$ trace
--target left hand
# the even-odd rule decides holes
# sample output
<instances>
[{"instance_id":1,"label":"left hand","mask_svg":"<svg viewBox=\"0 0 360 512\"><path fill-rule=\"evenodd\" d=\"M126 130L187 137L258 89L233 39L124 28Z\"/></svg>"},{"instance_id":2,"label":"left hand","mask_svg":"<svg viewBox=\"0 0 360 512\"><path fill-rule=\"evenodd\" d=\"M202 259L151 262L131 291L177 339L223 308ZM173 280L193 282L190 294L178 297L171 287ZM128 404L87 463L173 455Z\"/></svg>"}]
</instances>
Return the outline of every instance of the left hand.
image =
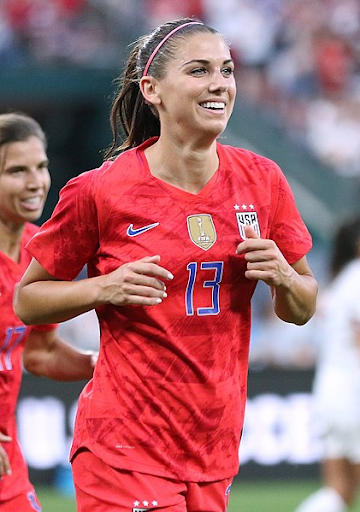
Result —
<instances>
[{"instance_id":1,"label":"left hand","mask_svg":"<svg viewBox=\"0 0 360 512\"><path fill-rule=\"evenodd\" d=\"M251 226L245 226L245 232L247 239L237 246L236 254L240 255L243 254L247 264L247 269L244 276L250 280L261 280L272 287L287 286L294 272L293 268L289 264L273 240L260 238Z\"/></svg>"},{"instance_id":2,"label":"left hand","mask_svg":"<svg viewBox=\"0 0 360 512\"><path fill-rule=\"evenodd\" d=\"M4 475L11 475L11 467L8 455L1 443L7 443L12 441L12 437L8 436L0 431L0 481Z\"/></svg>"}]
</instances>

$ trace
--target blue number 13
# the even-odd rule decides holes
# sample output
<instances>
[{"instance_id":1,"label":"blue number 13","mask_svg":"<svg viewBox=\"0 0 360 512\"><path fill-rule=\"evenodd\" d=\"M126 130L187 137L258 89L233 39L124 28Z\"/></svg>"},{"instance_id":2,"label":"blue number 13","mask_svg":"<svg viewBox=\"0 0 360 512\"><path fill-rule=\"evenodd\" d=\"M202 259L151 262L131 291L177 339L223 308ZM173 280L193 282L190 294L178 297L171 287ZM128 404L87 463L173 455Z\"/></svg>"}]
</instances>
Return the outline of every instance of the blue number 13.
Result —
<instances>
[{"instance_id":1,"label":"blue number 13","mask_svg":"<svg viewBox=\"0 0 360 512\"><path fill-rule=\"evenodd\" d=\"M197 313L199 316L208 315L217 315L220 311L219 297L220 291L220 284L222 279L224 262L202 262L200 266L201 270L213 269L215 272L213 280L208 280L203 282L203 288L212 288L212 307L203 307L197 308ZM193 300L195 281L196 281L197 265L196 261L188 264L187 269L189 272L189 277L185 297L186 315L194 315L194 309Z\"/></svg>"}]
</instances>

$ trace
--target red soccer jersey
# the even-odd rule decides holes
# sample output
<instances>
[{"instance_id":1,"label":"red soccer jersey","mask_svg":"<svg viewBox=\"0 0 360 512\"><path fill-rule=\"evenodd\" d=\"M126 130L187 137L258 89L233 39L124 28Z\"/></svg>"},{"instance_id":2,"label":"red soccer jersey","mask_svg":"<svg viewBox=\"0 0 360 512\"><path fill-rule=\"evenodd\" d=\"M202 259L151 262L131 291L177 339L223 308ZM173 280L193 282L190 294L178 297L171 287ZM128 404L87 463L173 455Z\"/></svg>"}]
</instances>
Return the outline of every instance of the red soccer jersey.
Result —
<instances>
[{"instance_id":1,"label":"red soccer jersey","mask_svg":"<svg viewBox=\"0 0 360 512\"><path fill-rule=\"evenodd\" d=\"M22 377L22 355L26 339L32 328L26 326L18 319L13 310L13 296L15 283L19 282L31 259L29 253L25 250L25 246L38 229L34 224L26 223L21 242L21 249L20 262L17 263L0 251L0 381L0 431L13 439L12 443L2 443L8 454L12 470L12 475L3 477L0 481L0 503L14 497L21 493L33 489L29 481L27 467L17 440L16 413L16 408ZM55 326L37 326L36 329L44 330L53 329Z\"/></svg>"},{"instance_id":2,"label":"red soccer jersey","mask_svg":"<svg viewBox=\"0 0 360 512\"><path fill-rule=\"evenodd\" d=\"M151 176L143 150L155 140L150 140L138 148L125 152L114 161L74 178L65 186L53 215L28 245L29 250L50 273L61 279L72 280L87 261L90 277L109 273L124 263L155 254L161 254L161 264L175 275L174 280L166 283L168 296L161 304L152 307L134 306L116 307L108 305L97 309L101 327L101 348L94 377L86 386L80 398L72 454L81 446L86 446L111 466L189 481L211 481L235 475L238 470L238 450L246 402L250 327L250 302L256 283L245 279L245 258L234 253L244 234L244 224L251 224L261 237L274 239L289 263L295 263L311 249L311 238L296 208L293 195L283 174L274 162L248 151L218 144L219 169L198 195L193 195Z\"/></svg>"}]
</instances>

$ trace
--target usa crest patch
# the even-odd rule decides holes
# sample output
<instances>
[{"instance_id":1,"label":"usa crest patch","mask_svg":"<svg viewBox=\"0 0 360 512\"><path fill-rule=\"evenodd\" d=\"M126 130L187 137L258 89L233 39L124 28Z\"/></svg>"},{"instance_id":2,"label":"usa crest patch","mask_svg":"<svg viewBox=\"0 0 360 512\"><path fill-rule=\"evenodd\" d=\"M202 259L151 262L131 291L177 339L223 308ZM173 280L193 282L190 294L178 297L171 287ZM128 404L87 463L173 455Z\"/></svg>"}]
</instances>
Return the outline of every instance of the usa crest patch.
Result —
<instances>
[{"instance_id":1,"label":"usa crest patch","mask_svg":"<svg viewBox=\"0 0 360 512\"><path fill-rule=\"evenodd\" d=\"M246 240L245 230L245 226L248 225L252 227L258 236L260 236L260 228L258 219L256 211L246 211L244 212L236 212L236 217L240 235L243 240Z\"/></svg>"}]
</instances>

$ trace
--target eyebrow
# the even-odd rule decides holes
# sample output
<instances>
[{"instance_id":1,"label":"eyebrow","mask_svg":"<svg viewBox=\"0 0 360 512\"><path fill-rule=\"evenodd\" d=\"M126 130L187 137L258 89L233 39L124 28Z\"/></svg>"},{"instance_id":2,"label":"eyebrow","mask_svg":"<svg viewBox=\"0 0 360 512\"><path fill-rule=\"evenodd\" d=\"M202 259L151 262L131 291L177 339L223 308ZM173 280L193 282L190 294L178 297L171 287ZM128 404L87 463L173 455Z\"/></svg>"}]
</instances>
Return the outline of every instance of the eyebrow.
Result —
<instances>
[{"instance_id":1,"label":"eyebrow","mask_svg":"<svg viewBox=\"0 0 360 512\"><path fill-rule=\"evenodd\" d=\"M15 169L28 169L28 165L26 164L14 164L4 168L7 171ZM38 167L46 166L47 168L49 165L49 159L46 159L39 162Z\"/></svg>"},{"instance_id":2,"label":"eyebrow","mask_svg":"<svg viewBox=\"0 0 360 512\"><path fill-rule=\"evenodd\" d=\"M206 65L210 63L210 61L205 59L195 59L188 61L183 64L182 64L181 68L185 66L190 64L195 63ZM234 60L230 58L231 59L225 59L227 60L223 61L223 65L225 65L230 63L234 64Z\"/></svg>"}]
</instances>

